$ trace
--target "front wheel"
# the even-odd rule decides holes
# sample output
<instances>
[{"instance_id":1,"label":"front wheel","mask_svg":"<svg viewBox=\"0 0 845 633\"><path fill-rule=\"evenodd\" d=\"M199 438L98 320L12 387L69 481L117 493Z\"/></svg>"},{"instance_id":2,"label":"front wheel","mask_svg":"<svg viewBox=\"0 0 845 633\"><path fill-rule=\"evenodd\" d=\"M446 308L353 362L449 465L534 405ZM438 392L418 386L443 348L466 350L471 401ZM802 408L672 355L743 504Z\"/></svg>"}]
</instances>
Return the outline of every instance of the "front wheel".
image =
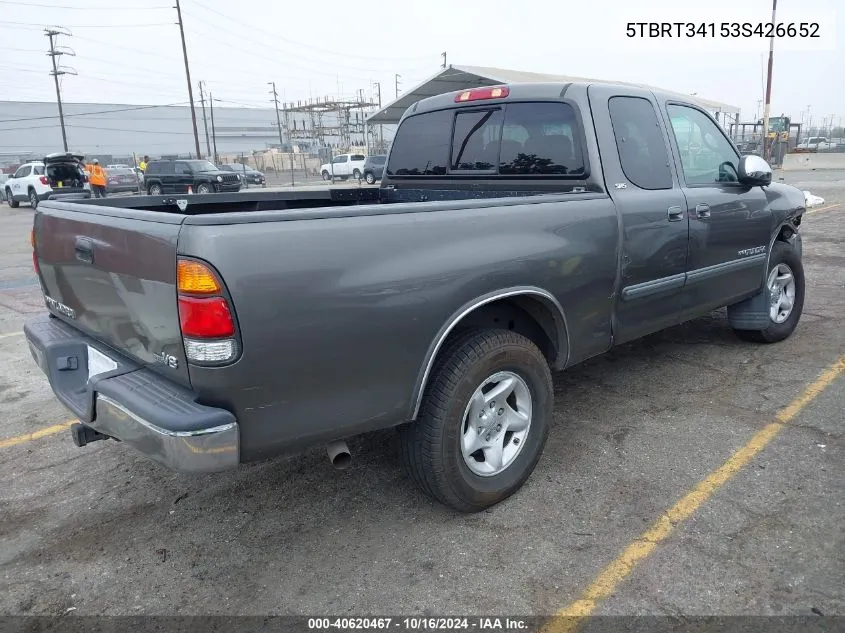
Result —
<instances>
[{"instance_id":1,"label":"front wheel","mask_svg":"<svg viewBox=\"0 0 845 633\"><path fill-rule=\"evenodd\" d=\"M328 181L332 180L332 178L331 174L327 171L323 171L322 173L322 177L324 181Z\"/></svg>"},{"instance_id":2,"label":"front wheel","mask_svg":"<svg viewBox=\"0 0 845 633\"><path fill-rule=\"evenodd\" d=\"M6 198L8 205L12 208L19 208L19 202L13 199L11 190L7 188L6 191Z\"/></svg>"},{"instance_id":3,"label":"front wheel","mask_svg":"<svg viewBox=\"0 0 845 633\"><path fill-rule=\"evenodd\" d=\"M476 512L500 502L518 490L534 470L547 439L553 406L553 387L548 363L536 345L524 336L508 330L475 330L454 338L439 356L425 390L418 418L401 429L401 445L404 464L412 479L433 498L461 512Z\"/></svg>"},{"instance_id":4,"label":"front wheel","mask_svg":"<svg viewBox=\"0 0 845 633\"><path fill-rule=\"evenodd\" d=\"M161 195L162 191L161 186L157 184L153 184L148 187L148 194L150 195L154 195L156 196Z\"/></svg>"},{"instance_id":5,"label":"front wheel","mask_svg":"<svg viewBox=\"0 0 845 633\"><path fill-rule=\"evenodd\" d=\"M213 189L210 184L204 183L200 183L197 188L197 194L208 194L213 192Z\"/></svg>"},{"instance_id":6,"label":"front wheel","mask_svg":"<svg viewBox=\"0 0 845 633\"><path fill-rule=\"evenodd\" d=\"M738 337L744 340L761 343L773 343L782 341L789 337L795 329L802 313L805 293L805 279L802 261L797 251L787 243L780 241L775 241L769 261L769 269L766 282L769 298L769 322L765 328L752 330L738 329L734 331Z\"/></svg>"}]
</instances>

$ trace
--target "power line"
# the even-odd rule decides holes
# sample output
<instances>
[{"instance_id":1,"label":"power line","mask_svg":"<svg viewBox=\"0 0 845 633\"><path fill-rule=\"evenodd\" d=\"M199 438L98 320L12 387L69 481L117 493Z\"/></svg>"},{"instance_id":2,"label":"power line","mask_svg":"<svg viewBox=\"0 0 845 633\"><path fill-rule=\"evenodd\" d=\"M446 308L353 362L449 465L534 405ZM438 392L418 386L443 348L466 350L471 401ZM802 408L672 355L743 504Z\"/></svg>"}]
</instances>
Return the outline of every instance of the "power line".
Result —
<instances>
[{"instance_id":1,"label":"power line","mask_svg":"<svg viewBox=\"0 0 845 633\"><path fill-rule=\"evenodd\" d=\"M233 17L220 12L207 6L202 6L203 11L214 13L230 22L239 24L248 28L251 33L256 31L267 34L275 40L284 41L301 48L309 49L327 54L349 58L349 57L368 60L383 60L385 56L366 56L356 55L344 52L331 51L282 37L276 32L271 32L260 28L253 24L246 23ZM410 58L398 58L392 57L390 61L417 61L430 58L427 56L421 56Z\"/></svg>"},{"instance_id":2,"label":"power line","mask_svg":"<svg viewBox=\"0 0 845 633\"><path fill-rule=\"evenodd\" d=\"M168 9L173 7L163 5L153 6L136 6L128 7L122 6L118 7L112 6L85 7L39 3L33 3L28 1L16 0L0 0L0 4L5 5L20 5L28 7L51 8L71 10L97 11L108 10L126 11L129 10L145 10Z\"/></svg>"},{"instance_id":3,"label":"power line","mask_svg":"<svg viewBox=\"0 0 845 633\"><path fill-rule=\"evenodd\" d=\"M305 56L255 39L254 33L250 33L250 40L252 44L260 46L275 53L281 53L286 56L313 63L317 61L312 57ZM387 69L355 66L333 61L328 63L333 66L369 73L386 72ZM196 15L192 12L190 16L192 20L198 21L231 35L231 25L222 26L209 21L203 17ZM313 72L335 77L337 72L323 70L319 68L304 68L309 72ZM245 52L243 48L230 45L226 42L216 42L232 47L240 52ZM282 40L292 42L276 35L272 35L274 41ZM369 81L369 78L350 76L350 78ZM309 48L309 45L293 43L302 48ZM250 26L252 31L266 32ZM196 31L201 35L207 35L201 32ZM212 10L213 13L222 14ZM204 11L209 7L203 7Z\"/></svg>"},{"instance_id":4,"label":"power line","mask_svg":"<svg viewBox=\"0 0 845 633\"><path fill-rule=\"evenodd\" d=\"M140 24L136 23L120 24L114 24L78 25L70 24L65 28L130 28L139 27L162 26L172 25L176 23L167 22L163 23L154 23ZM2 24L6 25L10 25L31 27L39 29L51 26L51 24L45 23L39 23L19 22L3 20Z\"/></svg>"},{"instance_id":5,"label":"power line","mask_svg":"<svg viewBox=\"0 0 845 633\"><path fill-rule=\"evenodd\" d=\"M97 111L80 113L73 113L65 115L67 118L74 117L124 112L168 107L175 107L187 105L187 101L169 104L151 105L135 106L123 108ZM52 116L30 117L13 119L0 119L0 123L5 122L16 122L42 120L54 119L59 117L54 115Z\"/></svg>"}]
</instances>

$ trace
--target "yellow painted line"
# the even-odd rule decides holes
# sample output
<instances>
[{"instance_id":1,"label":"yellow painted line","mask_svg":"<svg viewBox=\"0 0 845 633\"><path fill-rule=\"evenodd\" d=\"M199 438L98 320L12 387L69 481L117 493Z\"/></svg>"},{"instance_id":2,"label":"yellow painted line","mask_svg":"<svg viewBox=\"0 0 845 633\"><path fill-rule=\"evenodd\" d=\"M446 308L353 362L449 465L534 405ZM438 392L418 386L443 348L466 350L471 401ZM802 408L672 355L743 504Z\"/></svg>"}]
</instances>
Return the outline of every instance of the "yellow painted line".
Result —
<instances>
[{"instance_id":1,"label":"yellow painted line","mask_svg":"<svg viewBox=\"0 0 845 633\"><path fill-rule=\"evenodd\" d=\"M719 489L746 465L809 403L821 393L840 375L845 371L845 357L842 357L805 389L803 393L778 413L774 422L768 424L758 432L723 464L709 475L661 516L596 577L579 598L555 614L557 619L549 620L541 630L545 633L563 633L575 630L581 619L592 614L600 602L610 596L621 582L647 557L671 534L678 524L687 519Z\"/></svg>"},{"instance_id":2,"label":"yellow painted line","mask_svg":"<svg viewBox=\"0 0 845 633\"><path fill-rule=\"evenodd\" d=\"M806 211L806 215L814 214L836 208L842 206L842 203L838 203L815 209L811 209L813 210Z\"/></svg>"},{"instance_id":3,"label":"yellow painted line","mask_svg":"<svg viewBox=\"0 0 845 633\"><path fill-rule=\"evenodd\" d=\"M20 332L16 332L4 334L0 334L0 339L2 339L19 336L23 335L25 333L22 331L18 331Z\"/></svg>"},{"instance_id":4,"label":"yellow painted line","mask_svg":"<svg viewBox=\"0 0 845 633\"><path fill-rule=\"evenodd\" d=\"M2 440L0 440L0 449L6 448L18 445L45 437L57 434L68 429L77 420L71 420L43 428L33 432Z\"/></svg>"}]
</instances>

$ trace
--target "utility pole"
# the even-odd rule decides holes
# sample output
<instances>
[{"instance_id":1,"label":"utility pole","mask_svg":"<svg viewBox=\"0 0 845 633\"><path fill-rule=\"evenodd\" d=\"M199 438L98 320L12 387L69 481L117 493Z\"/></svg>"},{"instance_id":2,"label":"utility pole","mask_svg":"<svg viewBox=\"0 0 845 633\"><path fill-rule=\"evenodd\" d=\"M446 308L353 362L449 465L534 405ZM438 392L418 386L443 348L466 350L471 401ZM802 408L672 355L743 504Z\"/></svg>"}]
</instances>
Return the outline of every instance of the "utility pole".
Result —
<instances>
[{"instance_id":1,"label":"utility pole","mask_svg":"<svg viewBox=\"0 0 845 633\"><path fill-rule=\"evenodd\" d=\"M57 49L55 38L59 35L64 35L69 36L70 32L63 30L49 29L45 29L45 34L49 39L50 45L50 49L47 55L51 57L52 65L53 69L50 74L54 77L61 131L64 151L68 152L68 147L59 80L59 75L72 74L76 74L75 71L64 69L60 71L56 59L60 55L76 55L72 50L62 51Z\"/></svg>"},{"instance_id":2,"label":"utility pole","mask_svg":"<svg viewBox=\"0 0 845 633\"><path fill-rule=\"evenodd\" d=\"M399 87L401 75L399 74L395 74L395 98L398 99L399 93Z\"/></svg>"},{"instance_id":3,"label":"utility pole","mask_svg":"<svg viewBox=\"0 0 845 633\"><path fill-rule=\"evenodd\" d=\"M764 158L768 161L771 157L771 145L768 141L769 122L771 101L771 88L772 82L773 60L774 32L770 38L768 64L763 125L763 136ZM772 19L772 24L776 24L776 12L777 0L773 0Z\"/></svg>"},{"instance_id":4,"label":"utility pole","mask_svg":"<svg viewBox=\"0 0 845 633\"><path fill-rule=\"evenodd\" d=\"M214 160L215 164L218 164L219 160L216 143L216 137L214 121L213 108L213 103L214 101L212 93L209 93L210 114L212 131L212 138L214 154Z\"/></svg>"},{"instance_id":5,"label":"utility pole","mask_svg":"<svg viewBox=\"0 0 845 633\"><path fill-rule=\"evenodd\" d=\"M200 92L200 96L202 107L203 118L205 135L206 139L207 152L207 156L211 156L211 148L210 144L208 126L206 116L205 103L203 89L203 81L198 81L198 87Z\"/></svg>"},{"instance_id":6,"label":"utility pole","mask_svg":"<svg viewBox=\"0 0 845 633\"><path fill-rule=\"evenodd\" d=\"M447 65L447 52L445 51L441 53L442 59L443 57L443 62L441 67L442 69L446 69Z\"/></svg>"},{"instance_id":7,"label":"utility pole","mask_svg":"<svg viewBox=\"0 0 845 633\"><path fill-rule=\"evenodd\" d=\"M373 82L377 89L378 105L380 111L382 106L381 87L380 82ZM383 125L379 123L379 152L383 151Z\"/></svg>"},{"instance_id":8,"label":"utility pole","mask_svg":"<svg viewBox=\"0 0 845 633\"><path fill-rule=\"evenodd\" d=\"M280 148L279 147L280 154L283 150L282 127L281 126L277 91L276 89L275 82L268 82L268 85L272 86L272 92L277 120ZM291 185L295 186L293 159L293 152L291 151L290 161L291 163ZM293 146L291 146L291 150L293 150Z\"/></svg>"},{"instance_id":9,"label":"utility pole","mask_svg":"<svg viewBox=\"0 0 845 633\"><path fill-rule=\"evenodd\" d=\"M201 155L199 137L192 88L187 51L180 4L180 0L176 0L175 7L177 11L179 29L180 31L186 76L190 106L196 154L198 159Z\"/></svg>"}]
</instances>

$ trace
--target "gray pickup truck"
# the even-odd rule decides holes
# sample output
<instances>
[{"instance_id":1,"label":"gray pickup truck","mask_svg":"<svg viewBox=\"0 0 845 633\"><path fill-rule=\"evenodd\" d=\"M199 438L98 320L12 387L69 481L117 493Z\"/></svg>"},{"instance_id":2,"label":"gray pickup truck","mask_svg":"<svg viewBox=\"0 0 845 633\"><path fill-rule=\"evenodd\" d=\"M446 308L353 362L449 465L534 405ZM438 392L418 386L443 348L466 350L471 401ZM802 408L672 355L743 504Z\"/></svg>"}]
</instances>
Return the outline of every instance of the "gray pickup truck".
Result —
<instances>
[{"instance_id":1,"label":"gray pickup truck","mask_svg":"<svg viewBox=\"0 0 845 633\"><path fill-rule=\"evenodd\" d=\"M741 156L715 120L688 98L613 84L510 84L425 98L407 110L397 130L380 187L48 202L37 207L33 232L34 259L49 312L24 326L32 354L60 400L80 419L72 430L77 445L113 437L177 471L214 471L324 442L339 465L349 460L346 438L396 426L409 475L429 494L459 511L477 511L505 499L526 481L540 457L553 419L552 370L563 370L618 345L724 307L739 339L771 344L789 337L801 316L805 289L798 229L806 206L801 191L772 181L772 171L760 156Z\"/></svg>"}]
</instances>

